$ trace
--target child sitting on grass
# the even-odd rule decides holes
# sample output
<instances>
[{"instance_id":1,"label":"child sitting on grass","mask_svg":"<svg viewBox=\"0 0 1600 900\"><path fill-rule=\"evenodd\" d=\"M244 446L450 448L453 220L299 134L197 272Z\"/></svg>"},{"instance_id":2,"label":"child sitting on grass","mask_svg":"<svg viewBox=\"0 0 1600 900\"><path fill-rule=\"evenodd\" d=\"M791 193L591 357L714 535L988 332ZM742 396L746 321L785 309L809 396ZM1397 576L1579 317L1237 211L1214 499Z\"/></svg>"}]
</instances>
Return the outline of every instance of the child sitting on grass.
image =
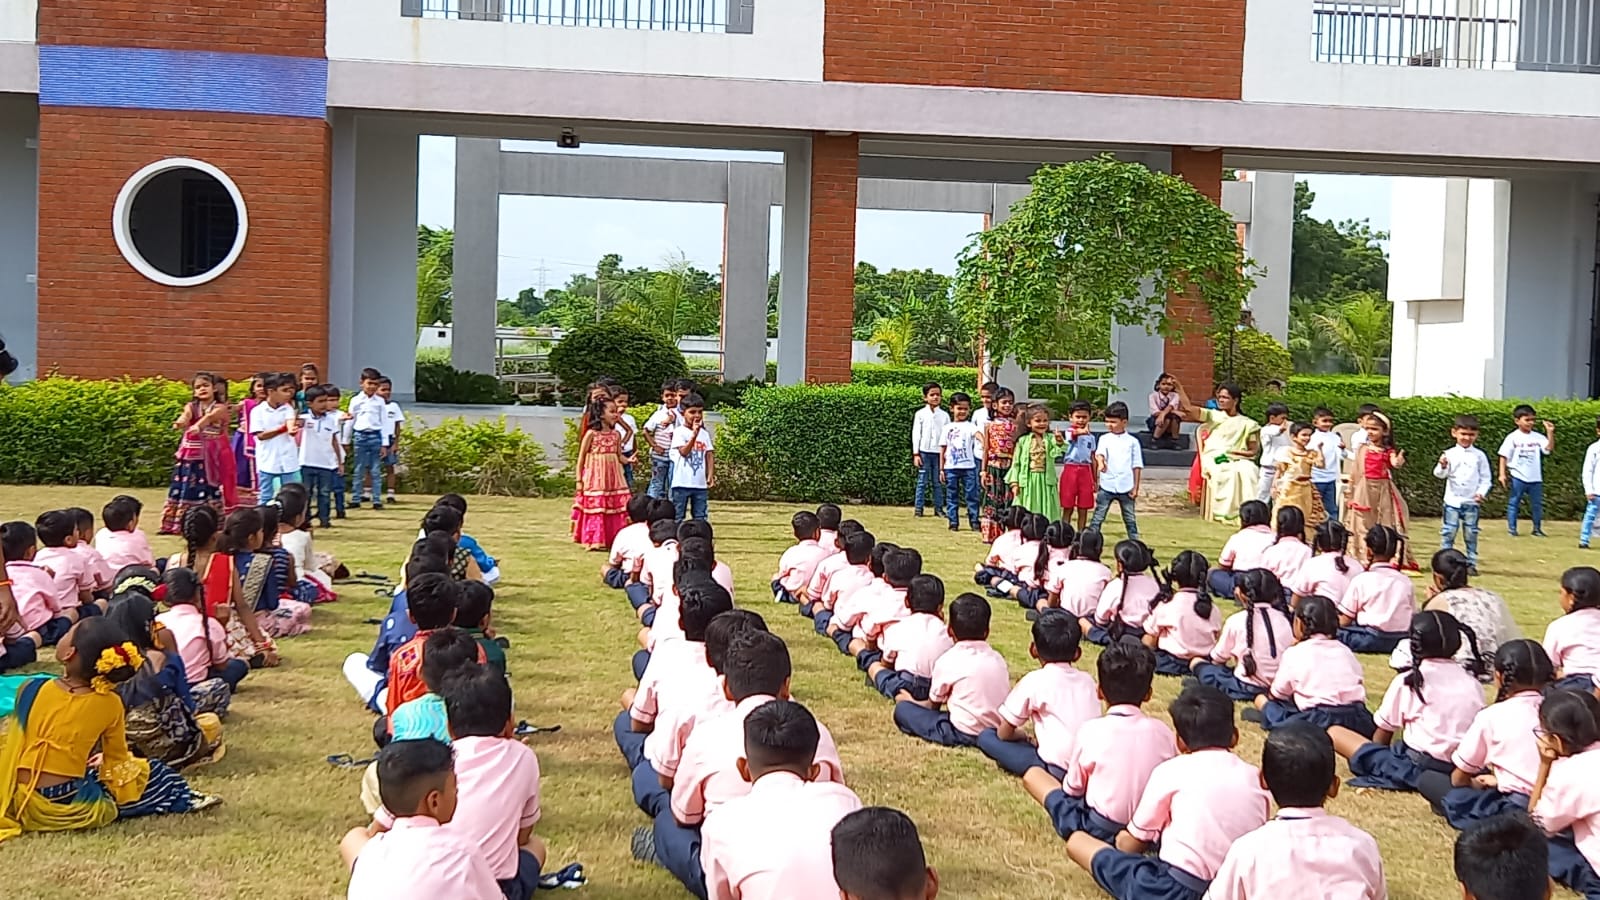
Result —
<instances>
[{"instance_id":1,"label":"child sitting on grass","mask_svg":"<svg viewBox=\"0 0 1600 900\"><path fill-rule=\"evenodd\" d=\"M80 610L74 597L68 602L51 572L33 561L37 550L37 537L35 529L27 523L18 521L0 525L0 551L4 555L5 578L10 582L18 614L18 620L7 634L8 641L24 637L33 641L36 647L54 645L79 618Z\"/></svg>"},{"instance_id":2,"label":"child sitting on grass","mask_svg":"<svg viewBox=\"0 0 1600 900\"><path fill-rule=\"evenodd\" d=\"M999 724L980 733L977 742L978 748L1004 770L1019 777L1034 768L1046 768L1054 777L1063 778L1079 727L1100 715L1100 705L1093 679L1074 666L1081 655L1082 632L1072 615L1056 609L1041 610L1033 625L1029 653L1041 667L1023 676L998 708ZM1031 742L1023 728L1032 723L1035 737Z\"/></svg>"},{"instance_id":3,"label":"child sitting on grass","mask_svg":"<svg viewBox=\"0 0 1600 900\"><path fill-rule=\"evenodd\" d=\"M876 540L873 534L862 529L848 534L840 533L846 549L823 563L823 567L833 560L842 560L843 564L836 567L829 575L822 589L814 598L810 614L814 621L814 629L817 634L827 636L831 622L836 613L841 597L853 595L876 579L870 565Z\"/></svg>"},{"instance_id":4,"label":"child sitting on grass","mask_svg":"<svg viewBox=\"0 0 1600 900\"><path fill-rule=\"evenodd\" d=\"M817 567L834 549L831 545L825 546L820 543L821 530L817 515L808 511L795 513L792 519L792 529L797 543L784 551L770 585L776 602L798 604Z\"/></svg>"},{"instance_id":5,"label":"child sitting on grass","mask_svg":"<svg viewBox=\"0 0 1600 900\"><path fill-rule=\"evenodd\" d=\"M622 528L613 540L606 564L602 568L602 580L607 586L617 589L624 589L633 577L644 552L652 546L649 539L650 513L655 500L643 495L636 495L627 502L626 511L630 523Z\"/></svg>"},{"instance_id":6,"label":"child sitting on grass","mask_svg":"<svg viewBox=\"0 0 1600 900\"><path fill-rule=\"evenodd\" d=\"M130 565L156 567L156 560L146 534L138 527L142 504L137 498L127 495L117 495L102 508L103 527L94 535L94 546L101 554L110 568L115 571Z\"/></svg>"},{"instance_id":7,"label":"child sitting on grass","mask_svg":"<svg viewBox=\"0 0 1600 900\"><path fill-rule=\"evenodd\" d=\"M832 830L832 870L841 900L936 900L939 892L939 879L935 868L929 866L914 822L901 811L885 807L867 807L846 815Z\"/></svg>"},{"instance_id":8,"label":"child sitting on grass","mask_svg":"<svg viewBox=\"0 0 1600 900\"><path fill-rule=\"evenodd\" d=\"M39 542L44 546L37 550L33 562L53 573L59 596L66 607L81 609L86 606L95 606L97 611L104 612L105 603L96 601L94 594L97 587L96 577L88 568L86 559L74 552L76 540L76 521L74 516L64 509L42 513L36 520L35 527ZM95 615L91 612L80 614Z\"/></svg>"},{"instance_id":9,"label":"child sitting on grass","mask_svg":"<svg viewBox=\"0 0 1600 900\"><path fill-rule=\"evenodd\" d=\"M867 677L885 697L893 698L904 690L917 700L925 700L931 688L932 671L939 657L954 645L943 615L945 592L943 582L931 575L914 578L905 598L911 614L885 633L877 646L883 657L868 666Z\"/></svg>"},{"instance_id":10,"label":"child sitting on grass","mask_svg":"<svg viewBox=\"0 0 1600 900\"><path fill-rule=\"evenodd\" d=\"M188 683L185 665L170 632L157 623L154 602L145 594L134 589L115 596L106 617L115 624L145 658L135 677L117 687L126 709L125 726L129 744L139 756L161 760L176 769L217 760L223 752L221 719L214 713L197 711L196 702Z\"/></svg>"},{"instance_id":11,"label":"child sitting on grass","mask_svg":"<svg viewBox=\"0 0 1600 900\"><path fill-rule=\"evenodd\" d=\"M851 536L862 532L862 527L854 520L846 520L840 523L831 544L824 544L829 553L818 563L805 587L797 595L800 605L800 614L812 618L833 574L851 565L846 556L847 543Z\"/></svg>"},{"instance_id":12,"label":"child sitting on grass","mask_svg":"<svg viewBox=\"0 0 1600 900\"><path fill-rule=\"evenodd\" d=\"M93 545L93 536L95 529L95 519L93 513L82 507L73 507L66 510L73 518L75 525L75 542L71 549L74 554L80 558L95 584L95 595L103 599L109 599L111 583L115 571Z\"/></svg>"},{"instance_id":13,"label":"child sitting on grass","mask_svg":"<svg viewBox=\"0 0 1600 900\"><path fill-rule=\"evenodd\" d=\"M458 593L456 618L454 625L465 632L477 643L486 662L490 667L503 676L507 674L505 647L500 643L503 639L489 634L492 624L492 607L495 596L493 588L486 582L468 581L461 584Z\"/></svg>"},{"instance_id":14,"label":"child sitting on grass","mask_svg":"<svg viewBox=\"0 0 1600 900\"><path fill-rule=\"evenodd\" d=\"M959 596L950 607L950 635L956 643L935 662L928 700L918 700L908 691L897 694L893 720L901 731L936 744L965 747L975 746L979 734L986 728L997 727L1000 722L999 707L1006 699L1010 684L1006 660L987 643L992 610L986 598L967 593Z\"/></svg>"},{"instance_id":15,"label":"child sitting on grass","mask_svg":"<svg viewBox=\"0 0 1600 900\"><path fill-rule=\"evenodd\" d=\"M459 532L457 544L468 551L472 557L484 581L492 586L500 580L501 575L496 558L491 555L469 534L463 531ZM459 514L461 522L461 528L464 529L468 508L467 500L459 493L446 493L436 500L435 505L451 508Z\"/></svg>"},{"instance_id":16,"label":"child sitting on grass","mask_svg":"<svg viewBox=\"0 0 1600 900\"><path fill-rule=\"evenodd\" d=\"M156 617L157 624L170 635L172 647L182 660L189 689L197 710L222 716L227 713L233 693L251 669L245 660L232 658L228 652L226 631L220 623L203 612L205 590L193 570L179 567L169 569L163 579L165 590L164 601L169 610Z\"/></svg>"}]
</instances>

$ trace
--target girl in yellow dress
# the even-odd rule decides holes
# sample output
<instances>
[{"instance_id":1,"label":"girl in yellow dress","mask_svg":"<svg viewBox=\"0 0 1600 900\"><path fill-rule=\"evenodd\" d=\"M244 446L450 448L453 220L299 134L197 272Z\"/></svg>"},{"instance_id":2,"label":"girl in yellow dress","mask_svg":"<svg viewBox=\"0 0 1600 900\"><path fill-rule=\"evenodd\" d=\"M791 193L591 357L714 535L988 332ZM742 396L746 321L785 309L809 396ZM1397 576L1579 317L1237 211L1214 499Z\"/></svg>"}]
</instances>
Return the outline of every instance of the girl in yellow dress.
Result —
<instances>
[{"instance_id":1,"label":"girl in yellow dress","mask_svg":"<svg viewBox=\"0 0 1600 900\"><path fill-rule=\"evenodd\" d=\"M1319 493L1311 482L1312 469L1322 464L1320 451L1310 448L1309 443L1316 430L1310 423L1296 423L1290 426L1291 448L1279 459L1274 484L1274 520L1278 509L1290 506L1299 508L1305 516L1306 543L1314 543L1316 528L1328 518Z\"/></svg>"}]
</instances>

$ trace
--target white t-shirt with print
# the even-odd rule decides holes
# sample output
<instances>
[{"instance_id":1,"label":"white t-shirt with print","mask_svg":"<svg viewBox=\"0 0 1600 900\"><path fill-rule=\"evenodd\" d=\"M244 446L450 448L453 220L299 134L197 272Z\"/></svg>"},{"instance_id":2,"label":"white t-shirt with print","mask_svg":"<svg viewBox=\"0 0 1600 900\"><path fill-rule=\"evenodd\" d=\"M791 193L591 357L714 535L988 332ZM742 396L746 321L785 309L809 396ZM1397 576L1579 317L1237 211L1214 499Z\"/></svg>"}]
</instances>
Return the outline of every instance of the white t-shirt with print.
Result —
<instances>
[{"instance_id":1,"label":"white t-shirt with print","mask_svg":"<svg viewBox=\"0 0 1600 900\"><path fill-rule=\"evenodd\" d=\"M385 446L393 443L400 424L406 421L406 417L398 403L390 401L385 404L382 432L382 440Z\"/></svg>"},{"instance_id":2,"label":"white t-shirt with print","mask_svg":"<svg viewBox=\"0 0 1600 900\"><path fill-rule=\"evenodd\" d=\"M318 416L310 413L301 415L302 427L299 455L299 461L302 467L312 467L322 469L338 469L341 463L338 444L342 428L338 413L332 412Z\"/></svg>"},{"instance_id":3,"label":"white t-shirt with print","mask_svg":"<svg viewBox=\"0 0 1600 900\"><path fill-rule=\"evenodd\" d=\"M258 471L271 474L285 474L300 471L299 448L294 437L285 432L266 439L260 438L261 433L283 428L296 418L297 413L293 405L287 403L275 408L266 403L255 405L250 415L249 426L251 433L257 435L256 448L256 465Z\"/></svg>"},{"instance_id":4,"label":"white t-shirt with print","mask_svg":"<svg viewBox=\"0 0 1600 900\"><path fill-rule=\"evenodd\" d=\"M1510 475L1524 482L1542 482L1542 456L1549 453L1549 441L1545 434L1538 432L1524 432L1515 430L1506 436L1499 449L1498 455L1506 460L1507 469Z\"/></svg>"},{"instance_id":5,"label":"white t-shirt with print","mask_svg":"<svg viewBox=\"0 0 1600 900\"><path fill-rule=\"evenodd\" d=\"M670 450L672 465L671 488L706 489L708 485L706 462L707 454L713 451L713 438L709 425L702 425L695 439L694 447L687 456L680 454L681 449L688 446L694 429L681 425L674 430Z\"/></svg>"},{"instance_id":6,"label":"white t-shirt with print","mask_svg":"<svg viewBox=\"0 0 1600 900\"><path fill-rule=\"evenodd\" d=\"M977 450L979 427L970 421L953 422L944 427L939 437L939 446L944 450L944 468L948 470L970 470L976 467L978 454Z\"/></svg>"}]
</instances>

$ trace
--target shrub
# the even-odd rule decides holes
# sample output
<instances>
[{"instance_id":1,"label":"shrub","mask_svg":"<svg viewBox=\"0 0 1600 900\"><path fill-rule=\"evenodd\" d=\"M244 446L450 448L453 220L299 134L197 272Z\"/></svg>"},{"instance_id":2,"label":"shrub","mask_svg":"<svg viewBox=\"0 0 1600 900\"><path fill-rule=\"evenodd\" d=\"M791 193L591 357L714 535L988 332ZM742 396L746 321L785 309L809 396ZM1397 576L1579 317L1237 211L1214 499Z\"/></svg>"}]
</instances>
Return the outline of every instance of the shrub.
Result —
<instances>
[{"instance_id":1,"label":"shrub","mask_svg":"<svg viewBox=\"0 0 1600 900\"><path fill-rule=\"evenodd\" d=\"M415 366L416 397L418 402L452 404L487 405L512 403L515 399L505 385L492 375L454 369L447 363L419 360Z\"/></svg>"},{"instance_id":2,"label":"shrub","mask_svg":"<svg viewBox=\"0 0 1600 900\"><path fill-rule=\"evenodd\" d=\"M433 494L452 492L491 495L522 496L543 496L550 476L543 446L534 438L518 430L508 430L503 417L496 422L485 421L469 424L459 418L447 420L436 426L408 433L405 438L403 459L407 469L404 479L408 491Z\"/></svg>"},{"instance_id":3,"label":"shrub","mask_svg":"<svg viewBox=\"0 0 1600 900\"><path fill-rule=\"evenodd\" d=\"M972 367L878 364L862 363L851 366L852 384L879 386L908 386L920 389L928 382L939 382L946 395L959 391L975 395L978 387L978 369Z\"/></svg>"},{"instance_id":4,"label":"shrub","mask_svg":"<svg viewBox=\"0 0 1600 900\"><path fill-rule=\"evenodd\" d=\"M0 385L0 482L39 484L110 484L115 486L152 487L168 483L180 435L171 427L192 394L188 384L160 379L93 381L65 378L48 378L15 386Z\"/></svg>"},{"instance_id":5,"label":"shrub","mask_svg":"<svg viewBox=\"0 0 1600 900\"><path fill-rule=\"evenodd\" d=\"M1370 398L1388 398L1390 389L1390 376L1376 375L1329 374L1296 374L1289 380L1285 394L1290 397L1345 393Z\"/></svg>"},{"instance_id":6,"label":"shrub","mask_svg":"<svg viewBox=\"0 0 1600 900\"><path fill-rule=\"evenodd\" d=\"M627 387L633 398L658 397L662 382L667 379L688 377L688 369L684 357L669 339L654 331L613 317L607 317L599 322L583 325L569 333L549 354L549 367L562 384L569 388L580 388L607 374Z\"/></svg>"},{"instance_id":7,"label":"shrub","mask_svg":"<svg viewBox=\"0 0 1600 900\"><path fill-rule=\"evenodd\" d=\"M1252 329L1242 329L1235 332L1231 346L1232 359L1230 367L1230 342L1223 337L1218 337L1215 344L1214 379L1219 383L1226 380L1236 381L1247 394L1264 392L1268 381L1276 379L1288 384L1293 371L1293 363L1289 351L1270 336Z\"/></svg>"}]
</instances>

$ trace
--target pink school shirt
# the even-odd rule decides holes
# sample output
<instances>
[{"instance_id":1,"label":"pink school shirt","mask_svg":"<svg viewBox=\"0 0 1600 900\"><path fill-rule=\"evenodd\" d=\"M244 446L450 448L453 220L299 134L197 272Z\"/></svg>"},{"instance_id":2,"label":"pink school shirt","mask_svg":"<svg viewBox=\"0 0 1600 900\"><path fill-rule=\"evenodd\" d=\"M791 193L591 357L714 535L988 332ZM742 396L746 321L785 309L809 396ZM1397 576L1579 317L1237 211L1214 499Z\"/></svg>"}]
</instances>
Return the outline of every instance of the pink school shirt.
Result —
<instances>
[{"instance_id":1,"label":"pink school shirt","mask_svg":"<svg viewBox=\"0 0 1600 900\"><path fill-rule=\"evenodd\" d=\"M1145 633L1156 637L1158 648L1181 658L1189 659L1207 657L1215 647L1223 622L1220 609L1213 603L1209 617L1202 620L1193 609L1198 594L1192 590L1179 590L1167 601L1152 608L1144 624Z\"/></svg>"},{"instance_id":2,"label":"pink school shirt","mask_svg":"<svg viewBox=\"0 0 1600 900\"><path fill-rule=\"evenodd\" d=\"M1102 625L1109 625L1120 606L1120 617L1124 624L1134 629L1142 629L1151 607L1151 603L1160 590L1156 580L1146 572L1128 577L1125 592L1122 577L1113 577L1107 584L1096 606L1094 620Z\"/></svg>"},{"instance_id":3,"label":"pink school shirt","mask_svg":"<svg viewBox=\"0 0 1600 900\"><path fill-rule=\"evenodd\" d=\"M708 819L725 804L750 792L751 786L738 772L737 760L745 755L744 724L750 712L778 698L768 695L754 695L737 702L729 711L700 720L690 734L677 769L671 796L671 808L676 819L684 825L692 825ZM817 780L843 784L843 771L836 744L827 728L819 722L819 743L814 761L820 768Z\"/></svg>"},{"instance_id":4,"label":"pink school shirt","mask_svg":"<svg viewBox=\"0 0 1600 900\"><path fill-rule=\"evenodd\" d=\"M16 637L39 628L59 615L61 608L58 585L50 573L30 562L15 561L5 563L6 577L12 582L11 589L19 614L19 621L8 633L8 637Z\"/></svg>"},{"instance_id":5,"label":"pink school shirt","mask_svg":"<svg viewBox=\"0 0 1600 900\"><path fill-rule=\"evenodd\" d=\"M1336 605L1341 615L1353 617L1354 624L1370 627L1382 632L1393 633L1408 633L1415 610L1414 590L1411 580L1392 563L1379 562L1374 564L1369 570L1353 578L1343 597Z\"/></svg>"},{"instance_id":6,"label":"pink school shirt","mask_svg":"<svg viewBox=\"0 0 1600 900\"><path fill-rule=\"evenodd\" d=\"M1012 529L1004 532L993 540L983 564L993 567L1008 568L1011 556L1023 542L1021 531L1017 529Z\"/></svg>"},{"instance_id":7,"label":"pink school shirt","mask_svg":"<svg viewBox=\"0 0 1600 900\"><path fill-rule=\"evenodd\" d=\"M814 603L822 598L833 574L851 565L843 552L836 552L824 558L816 567L806 586L806 593L809 600Z\"/></svg>"},{"instance_id":8,"label":"pink school shirt","mask_svg":"<svg viewBox=\"0 0 1600 900\"><path fill-rule=\"evenodd\" d=\"M929 699L936 704L946 704L954 727L964 734L975 736L986 728L997 727L1000 721L999 708L1010 692L1009 672L1004 658L985 641L957 641L951 649L940 656L933 669Z\"/></svg>"},{"instance_id":9,"label":"pink school shirt","mask_svg":"<svg viewBox=\"0 0 1600 900\"><path fill-rule=\"evenodd\" d=\"M45 547L38 550L33 561L35 565L48 569L53 573L58 600L62 609L76 609L80 604L80 592L95 590L95 578L88 569L84 558L65 547Z\"/></svg>"},{"instance_id":10,"label":"pink school shirt","mask_svg":"<svg viewBox=\"0 0 1600 900\"><path fill-rule=\"evenodd\" d=\"M1313 557L1302 565L1292 581L1283 584L1299 596L1322 596L1334 601L1336 605L1342 600L1353 578L1366 571L1364 566L1353 557L1340 553L1322 553ZM1348 571L1339 572L1338 564L1342 559Z\"/></svg>"},{"instance_id":11,"label":"pink school shirt","mask_svg":"<svg viewBox=\"0 0 1600 900\"><path fill-rule=\"evenodd\" d=\"M1064 568L1070 560L1070 548L1051 548L1047 554L1046 565L1043 571L1036 570L1032 572L1032 578L1028 581L1034 586L1048 589L1048 585L1058 580L1060 570Z\"/></svg>"},{"instance_id":12,"label":"pink school shirt","mask_svg":"<svg viewBox=\"0 0 1600 900\"><path fill-rule=\"evenodd\" d=\"M1038 555L1040 541L1029 541L1025 540L1018 543L1006 559L1005 568L1017 575L1019 580L1031 583L1033 571Z\"/></svg>"},{"instance_id":13,"label":"pink school shirt","mask_svg":"<svg viewBox=\"0 0 1600 900\"><path fill-rule=\"evenodd\" d=\"M111 585L115 574L99 551L91 543L81 541L71 548L71 552L80 557L94 582L94 590L101 590L108 589Z\"/></svg>"},{"instance_id":14,"label":"pink school shirt","mask_svg":"<svg viewBox=\"0 0 1600 900\"><path fill-rule=\"evenodd\" d=\"M1406 674L1397 675L1390 683L1380 704L1374 712L1374 719L1378 727L1391 732L1404 731L1403 739L1408 747L1442 760L1450 760L1479 711L1484 707L1483 690L1477 679L1454 660L1427 659L1421 662L1418 668L1424 679L1421 699L1405 682Z\"/></svg>"},{"instance_id":15,"label":"pink school shirt","mask_svg":"<svg viewBox=\"0 0 1600 900\"><path fill-rule=\"evenodd\" d=\"M190 684L197 684L209 678L211 665L224 665L231 657L227 646L226 633L222 625L192 605L180 604L157 616L157 621L171 633L184 664L186 677Z\"/></svg>"},{"instance_id":16,"label":"pink school shirt","mask_svg":"<svg viewBox=\"0 0 1600 900\"><path fill-rule=\"evenodd\" d=\"M647 523L636 522L628 525L618 532L612 543L608 561L609 565L631 575L638 570L644 553L653 547L648 535L649 527Z\"/></svg>"},{"instance_id":17,"label":"pink school shirt","mask_svg":"<svg viewBox=\"0 0 1600 900\"><path fill-rule=\"evenodd\" d=\"M867 565L847 565L837 571L829 578L826 589L822 596L822 602L825 609L837 612L842 597L853 596L877 580ZM843 558L842 554L837 558Z\"/></svg>"},{"instance_id":18,"label":"pink school shirt","mask_svg":"<svg viewBox=\"0 0 1600 900\"><path fill-rule=\"evenodd\" d=\"M641 677L630 712L630 718L645 723L653 723L661 711L663 695L678 695L680 691L704 693L711 688L721 689L719 678L706 659L704 642L676 638L662 640L657 645Z\"/></svg>"},{"instance_id":19,"label":"pink school shirt","mask_svg":"<svg viewBox=\"0 0 1600 900\"><path fill-rule=\"evenodd\" d=\"M838 536L837 531L824 528L819 530L819 537L817 542L825 551L824 556L830 556L836 553L841 552L843 548L838 546L837 542Z\"/></svg>"},{"instance_id":20,"label":"pink school shirt","mask_svg":"<svg viewBox=\"0 0 1600 900\"><path fill-rule=\"evenodd\" d=\"M940 656L954 645L946 623L934 614L912 613L886 630L879 642L879 648L884 654L886 663L891 659L895 669L918 677L931 678L934 665Z\"/></svg>"},{"instance_id":21,"label":"pink school shirt","mask_svg":"<svg viewBox=\"0 0 1600 900\"><path fill-rule=\"evenodd\" d=\"M1021 727L1032 721L1040 757L1047 763L1066 769L1071 759L1078 730L1086 723L1099 717L1101 706L1094 679L1069 663L1052 662L1024 675L1009 693L998 709L999 717L1014 727Z\"/></svg>"},{"instance_id":22,"label":"pink school shirt","mask_svg":"<svg viewBox=\"0 0 1600 900\"><path fill-rule=\"evenodd\" d=\"M395 900L399 898L450 897L459 900L498 900L504 896L493 873L477 846L425 816L408 816L394 821L387 831L377 835L363 847L353 866L347 895L349 900Z\"/></svg>"},{"instance_id":23,"label":"pink school shirt","mask_svg":"<svg viewBox=\"0 0 1600 900\"><path fill-rule=\"evenodd\" d=\"M131 531L113 531L102 527L97 533L94 540L94 546L101 554L113 573L128 565L154 566L155 560L152 548L144 532L138 529Z\"/></svg>"},{"instance_id":24,"label":"pink school shirt","mask_svg":"<svg viewBox=\"0 0 1600 900\"><path fill-rule=\"evenodd\" d=\"M1282 652L1281 662L1271 685L1270 694L1274 698L1292 700L1301 711L1318 706L1333 706L1365 701L1364 674L1360 662L1352 651L1343 644L1324 635L1314 635Z\"/></svg>"},{"instance_id":25,"label":"pink school shirt","mask_svg":"<svg viewBox=\"0 0 1600 900\"><path fill-rule=\"evenodd\" d=\"M708 900L836 900L841 895L832 873L832 829L843 817L863 807L859 797L841 784L805 781L788 772L773 772L759 779L745 796L728 801L701 829L701 855Z\"/></svg>"},{"instance_id":26,"label":"pink school shirt","mask_svg":"<svg viewBox=\"0 0 1600 900\"><path fill-rule=\"evenodd\" d=\"M1539 727L1539 711L1543 697L1538 691L1524 691L1482 709L1474 718L1451 758L1453 765L1466 773L1479 774L1489 769L1494 774L1501 792L1531 795L1541 762L1536 741L1529 739L1534 729Z\"/></svg>"},{"instance_id":27,"label":"pink school shirt","mask_svg":"<svg viewBox=\"0 0 1600 900\"><path fill-rule=\"evenodd\" d=\"M445 831L478 845L496 879L511 879L518 873L518 831L536 823L540 817L540 770L535 752L519 740L496 737L464 737L453 740L455 759L454 767L458 782L458 804L453 820L444 826Z\"/></svg>"},{"instance_id":28,"label":"pink school shirt","mask_svg":"<svg viewBox=\"0 0 1600 900\"><path fill-rule=\"evenodd\" d=\"M1330 900L1385 900L1388 896L1381 855L1374 837L1321 808L1283 808L1275 819L1235 841L1205 895L1208 900L1256 900L1262 898L1315 897Z\"/></svg>"},{"instance_id":29,"label":"pink school shirt","mask_svg":"<svg viewBox=\"0 0 1600 900\"><path fill-rule=\"evenodd\" d=\"M644 754L658 775L675 778L688 738L700 721L716 717L734 709L734 703L723 694L707 700L703 705L672 705L658 717L644 747Z\"/></svg>"},{"instance_id":30,"label":"pink school shirt","mask_svg":"<svg viewBox=\"0 0 1600 900\"><path fill-rule=\"evenodd\" d=\"M1271 800L1261 787L1259 770L1228 750L1212 748L1177 756L1156 766L1126 829L1132 836L1147 843L1160 839L1159 858L1201 880L1212 880L1234 842L1267 822Z\"/></svg>"},{"instance_id":31,"label":"pink school shirt","mask_svg":"<svg viewBox=\"0 0 1600 900\"><path fill-rule=\"evenodd\" d=\"M804 540L786 550L780 558L778 569L775 579L779 581L782 587L793 593L799 592L808 585L819 564L833 552L829 549L824 547L816 540Z\"/></svg>"},{"instance_id":32,"label":"pink school shirt","mask_svg":"<svg viewBox=\"0 0 1600 900\"><path fill-rule=\"evenodd\" d=\"M1131 819L1153 771L1161 764L1177 756L1174 734L1164 723L1147 715L1137 706L1118 705L1109 708L1104 716L1085 722L1079 730L1067 765L1063 788L1068 794L1083 797L1092 809L1116 823L1127 823Z\"/></svg>"},{"instance_id":33,"label":"pink school shirt","mask_svg":"<svg viewBox=\"0 0 1600 900\"><path fill-rule=\"evenodd\" d=\"M881 636L887 628L910 615L910 611L906 603L906 589L890 587L886 584L880 588L875 588L868 598L862 605L863 614L856 626L854 633L856 637L875 640Z\"/></svg>"},{"instance_id":34,"label":"pink school shirt","mask_svg":"<svg viewBox=\"0 0 1600 900\"><path fill-rule=\"evenodd\" d=\"M1544 647L1558 671L1567 676L1578 674L1600 675L1600 609L1576 609L1552 621L1547 628L1543 642Z\"/></svg>"},{"instance_id":35,"label":"pink school shirt","mask_svg":"<svg viewBox=\"0 0 1600 900\"><path fill-rule=\"evenodd\" d=\"M672 572L678 557L678 542L674 539L646 550L642 556L640 568L640 581L651 589L652 602L659 607L666 594L670 592L673 583Z\"/></svg>"},{"instance_id":36,"label":"pink school shirt","mask_svg":"<svg viewBox=\"0 0 1600 900\"><path fill-rule=\"evenodd\" d=\"M1298 575L1299 571L1312 557L1312 550L1301 539L1293 537L1285 537L1278 540L1261 553L1260 567L1270 570L1277 576L1282 584L1289 586Z\"/></svg>"},{"instance_id":37,"label":"pink school shirt","mask_svg":"<svg viewBox=\"0 0 1600 900\"><path fill-rule=\"evenodd\" d=\"M1600 743L1581 752L1554 762L1537 806L1529 811L1548 834L1553 835L1571 827L1576 848L1590 865L1600 867Z\"/></svg>"},{"instance_id":38,"label":"pink school shirt","mask_svg":"<svg viewBox=\"0 0 1600 900\"><path fill-rule=\"evenodd\" d=\"M1112 576L1111 570L1098 561L1085 559L1073 559L1052 570L1045 586L1049 594L1059 596L1060 607L1078 617L1087 617L1093 614L1103 593Z\"/></svg>"},{"instance_id":39,"label":"pink school shirt","mask_svg":"<svg viewBox=\"0 0 1600 900\"><path fill-rule=\"evenodd\" d=\"M887 588L887 584L879 577L873 576L862 582L857 580L853 590L838 590L835 594L833 609L833 618L830 626L837 625L845 629L852 629L859 623L872 596L879 588Z\"/></svg>"},{"instance_id":40,"label":"pink school shirt","mask_svg":"<svg viewBox=\"0 0 1600 900\"><path fill-rule=\"evenodd\" d=\"M1222 567L1237 571L1241 571L1261 567L1261 556L1272 545L1276 537L1272 529L1265 525L1253 525L1238 531L1227 540L1218 560Z\"/></svg>"},{"instance_id":41,"label":"pink school shirt","mask_svg":"<svg viewBox=\"0 0 1600 900\"><path fill-rule=\"evenodd\" d=\"M1235 660L1234 674L1242 681L1264 688L1269 688L1279 669L1284 653L1294 642L1293 629L1289 619L1276 609L1262 605L1232 614L1224 623L1216 645L1211 652L1211 661L1222 666ZM1247 651L1252 654L1257 672L1252 676L1246 674L1243 661ZM1247 619L1254 615L1254 623L1248 623L1251 634L1247 634Z\"/></svg>"}]
</instances>

